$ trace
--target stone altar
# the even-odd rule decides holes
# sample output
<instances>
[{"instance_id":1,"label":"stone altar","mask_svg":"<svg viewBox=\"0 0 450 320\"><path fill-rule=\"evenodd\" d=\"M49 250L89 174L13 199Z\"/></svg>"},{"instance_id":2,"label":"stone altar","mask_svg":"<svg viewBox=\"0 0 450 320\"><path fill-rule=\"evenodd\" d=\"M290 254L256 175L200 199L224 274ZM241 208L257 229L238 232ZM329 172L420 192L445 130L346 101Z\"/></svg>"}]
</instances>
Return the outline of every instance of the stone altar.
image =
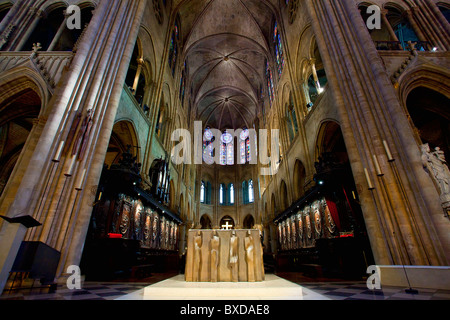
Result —
<instances>
[{"instance_id":1,"label":"stone altar","mask_svg":"<svg viewBox=\"0 0 450 320\"><path fill-rule=\"evenodd\" d=\"M185 280L188 282L259 282L265 280L263 260L263 253L259 230L203 230L191 229L188 234L187 253L186 257Z\"/></svg>"}]
</instances>

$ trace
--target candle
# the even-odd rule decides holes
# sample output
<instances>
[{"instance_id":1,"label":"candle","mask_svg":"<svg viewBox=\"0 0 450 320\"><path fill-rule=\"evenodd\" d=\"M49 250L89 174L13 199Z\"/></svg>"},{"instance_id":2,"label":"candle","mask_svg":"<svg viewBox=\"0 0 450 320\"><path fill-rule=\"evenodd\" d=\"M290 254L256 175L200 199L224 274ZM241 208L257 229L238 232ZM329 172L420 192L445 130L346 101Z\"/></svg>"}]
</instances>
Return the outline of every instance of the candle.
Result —
<instances>
[{"instance_id":1,"label":"candle","mask_svg":"<svg viewBox=\"0 0 450 320\"><path fill-rule=\"evenodd\" d=\"M379 176L383 176L383 174L380 167L378 160L376 155L373 155L374 162L378 177Z\"/></svg>"},{"instance_id":2,"label":"candle","mask_svg":"<svg viewBox=\"0 0 450 320\"><path fill-rule=\"evenodd\" d=\"M98 199L98 201L100 201L102 197L102 192L100 192Z\"/></svg>"},{"instance_id":3,"label":"candle","mask_svg":"<svg viewBox=\"0 0 450 320\"><path fill-rule=\"evenodd\" d=\"M370 179L370 178L367 168L364 169L366 178L369 188L369 190L375 189L374 188Z\"/></svg>"},{"instance_id":4,"label":"candle","mask_svg":"<svg viewBox=\"0 0 450 320\"><path fill-rule=\"evenodd\" d=\"M395 160L392 155L388 145L387 143L388 142L384 140L383 143L388 159L390 162Z\"/></svg>"},{"instance_id":5,"label":"candle","mask_svg":"<svg viewBox=\"0 0 450 320\"><path fill-rule=\"evenodd\" d=\"M82 187L86 173L86 169L84 169L83 174L79 176L79 178L76 184L76 190L82 190Z\"/></svg>"},{"instance_id":6,"label":"candle","mask_svg":"<svg viewBox=\"0 0 450 320\"><path fill-rule=\"evenodd\" d=\"M61 155L63 147L65 142L63 141L61 141L58 148L56 153L54 159L55 162L59 162Z\"/></svg>"},{"instance_id":7,"label":"candle","mask_svg":"<svg viewBox=\"0 0 450 320\"><path fill-rule=\"evenodd\" d=\"M76 159L76 157L73 157L72 160L71 164L70 164L68 172L67 171L66 176L72 176L73 170L75 165Z\"/></svg>"}]
</instances>

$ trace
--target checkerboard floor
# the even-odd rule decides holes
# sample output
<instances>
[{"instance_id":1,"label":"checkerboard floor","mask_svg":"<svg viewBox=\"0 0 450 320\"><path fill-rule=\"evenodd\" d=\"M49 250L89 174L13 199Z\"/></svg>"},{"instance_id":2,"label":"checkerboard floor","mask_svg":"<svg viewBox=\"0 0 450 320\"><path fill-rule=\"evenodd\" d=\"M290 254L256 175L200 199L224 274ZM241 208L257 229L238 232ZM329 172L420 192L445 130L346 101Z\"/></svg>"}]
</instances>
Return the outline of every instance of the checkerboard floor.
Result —
<instances>
[{"instance_id":1,"label":"checkerboard floor","mask_svg":"<svg viewBox=\"0 0 450 320\"><path fill-rule=\"evenodd\" d=\"M405 292L406 288L398 287L384 287L380 290L368 290L365 282L360 281L316 282L305 282L285 276L285 279L298 284L316 294L331 300L450 300L450 290L418 289L419 294L409 294ZM135 282L119 283L97 282L85 282L80 290L70 290L64 286L59 286L54 293L50 293L45 289L22 290L18 292L5 290L4 294L0 296L0 300L114 300L139 291L150 285L173 276L173 274L152 279L148 282ZM304 298L308 300L308 294Z\"/></svg>"},{"instance_id":2,"label":"checkerboard floor","mask_svg":"<svg viewBox=\"0 0 450 320\"><path fill-rule=\"evenodd\" d=\"M450 290L442 290L415 288L418 292L418 294L414 294L406 293L404 287L384 287L380 290L368 290L365 282L325 282L323 283L301 283L302 286L314 292L322 295L332 300L450 300Z\"/></svg>"}]
</instances>

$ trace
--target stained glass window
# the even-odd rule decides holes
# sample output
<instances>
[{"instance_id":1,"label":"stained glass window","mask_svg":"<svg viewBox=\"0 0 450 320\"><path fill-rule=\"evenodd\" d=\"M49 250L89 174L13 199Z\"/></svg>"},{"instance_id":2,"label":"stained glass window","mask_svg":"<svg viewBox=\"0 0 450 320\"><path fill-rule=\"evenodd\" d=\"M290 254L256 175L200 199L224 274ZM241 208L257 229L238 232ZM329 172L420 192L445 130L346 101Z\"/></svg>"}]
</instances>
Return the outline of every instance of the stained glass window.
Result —
<instances>
[{"instance_id":1,"label":"stained glass window","mask_svg":"<svg viewBox=\"0 0 450 320\"><path fill-rule=\"evenodd\" d=\"M229 143L227 147L227 165L233 165L234 163L234 148L232 143Z\"/></svg>"},{"instance_id":2,"label":"stained glass window","mask_svg":"<svg viewBox=\"0 0 450 320\"><path fill-rule=\"evenodd\" d=\"M249 203L253 203L254 201L254 192L253 181L251 180L249 180L248 187L248 197Z\"/></svg>"},{"instance_id":3,"label":"stained glass window","mask_svg":"<svg viewBox=\"0 0 450 320\"><path fill-rule=\"evenodd\" d=\"M222 184L220 184L219 198L219 202L221 205L224 204L224 194L225 190L224 189L224 185Z\"/></svg>"},{"instance_id":4,"label":"stained glass window","mask_svg":"<svg viewBox=\"0 0 450 320\"><path fill-rule=\"evenodd\" d=\"M213 157L213 139L214 137L210 128L206 128L204 132L203 141L203 160L208 163L211 163L211 161Z\"/></svg>"},{"instance_id":5,"label":"stained glass window","mask_svg":"<svg viewBox=\"0 0 450 320\"><path fill-rule=\"evenodd\" d=\"M201 203L205 203L205 182L203 181L201 181L200 197L200 201Z\"/></svg>"},{"instance_id":6,"label":"stained glass window","mask_svg":"<svg viewBox=\"0 0 450 320\"><path fill-rule=\"evenodd\" d=\"M176 64L177 64L178 52L179 32L179 30L178 19L175 23L170 43L169 50L169 58L168 60L170 68L171 68L172 76L175 74Z\"/></svg>"},{"instance_id":7,"label":"stained glass window","mask_svg":"<svg viewBox=\"0 0 450 320\"><path fill-rule=\"evenodd\" d=\"M250 134L249 130L245 127L240 136L240 163L243 164L247 163L251 161L251 151Z\"/></svg>"},{"instance_id":8,"label":"stained glass window","mask_svg":"<svg viewBox=\"0 0 450 320\"><path fill-rule=\"evenodd\" d=\"M226 155L227 157L226 150L226 146L225 144L221 144L220 149L220 164L222 165L226 165Z\"/></svg>"},{"instance_id":9,"label":"stained glass window","mask_svg":"<svg viewBox=\"0 0 450 320\"><path fill-rule=\"evenodd\" d=\"M221 137L220 163L222 165L233 165L234 163L234 147L233 140L234 140L233 136L225 131L225 132Z\"/></svg>"},{"instance_id":10,"label":"stained glass window","mask_svg":"<svg viewBox=\"0 0 450 320\"><path fill-rule=\"evenodd\" d=\"M272 72L270 68L270 66L268 62L266 62L266 76L267 82L268 92L270 104L271 106L273 102L275 97L274 88L273 77Z\"/></svg>"},{"instance_id":11,"label":"stained glass window","mask_svg":"<svg viewBox=\"0 0 450 320\"><path fill-rule=\"evenodd\" d=\"M234 197L235 197L234 194L234 184L230 184L229 191L229 202L230 204L234 204L234 200L235 202Z\"/></svg>"},{"instance_id":12,"label":"stained glass window","mask_svg":"<svg viewBox=\"0 0 450 320\"><path fill-rule=\"evenodd\" d=\"M180 83L180 92L179 96L182 106L184 103L185 94L186 82L186 74L187 70L186 61L184 64L184 68L181 76Z\"/></svg>"},{"instance_id":13,"label":"stained glass window","mask_svg":"<svg viewBox=\"0 0 450 320\"><path fill-rule=\"evenodd\" d=\"M240 144L240 162L241 164L245 164L246 162L246 143L245 141L241 141Z\"/></svg>"},{"instance_id":14,"label":"stained glass window","mask_svg":"<svg viewBox=\"0 0 450 320\"><path fill-rule=\"evenodd\" d=\"M275 22L274 31L274 38L273 38L275 49L278 72L278 73L280 77L282 73L285 65L284 52L284 51L281 39L281 35L279 31L278 24L279 23Z\"/></svg>"}]
</instances>

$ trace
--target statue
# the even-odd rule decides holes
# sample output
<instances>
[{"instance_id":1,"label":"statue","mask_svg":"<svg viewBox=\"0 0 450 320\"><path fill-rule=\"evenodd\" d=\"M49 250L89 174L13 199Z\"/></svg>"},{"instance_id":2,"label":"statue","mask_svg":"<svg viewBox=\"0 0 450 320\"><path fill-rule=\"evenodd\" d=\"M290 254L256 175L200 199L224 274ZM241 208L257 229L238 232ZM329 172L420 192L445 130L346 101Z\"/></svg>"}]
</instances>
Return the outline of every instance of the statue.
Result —
<instances>
[{"instance_id":1,"label":"statue","mask_svg":"<svg viewBox=\"0 0 450 320\"><path fill-rule=\"evenodd\" d=\"M422 158L423 166L427 169L429 173L435 180L440 190L440 197L443 208L447 211L450 210L450 189L449 185L450 181L450 173L444 153L439 147L436 147L434 152L431 152L428 144L421 145L422 154Z\"/></svg>"},{"instance_id":2,"label":"statue","mask_svg":"<svg viewBox=\"0 0 450 320\"><path fill-rule=\"evenodd\" d=\"M244 240L246 255L247 267L248 273L248 277L247 281L250 282L255 282L255 278L254 259L254 240L252 236L251 237L251 232L249 229L246 236Z\"/></svg>"},{"instance_id":3,"label":"statue","mask_svg":"<svg viewBox=\"0 0 450 320\"><path fill-rule=\"evenodd\" d=\"M193 274L193 281L195 282L199 282L200 280L201 265L202 259L201 255L202 243L202 234L199 230L194 238L194 253Z\"/></svg>"},{"instance_id":4,"label":"statue","mask_svg":"<svg viewBox=\"0 0 450 320\"><path fill-rule=\"evenodd\" d=\"M232 274L232 281L234 282L238 282L238 237L236 236L236 232L237 231L233 230L231 235L230 242L230 251L229 264Z\"/></svg>"},{"instance_id":5,"label":"statue","mask_svg":"<svg viewBox=\"0 0 450 320\"><path fill-rule=\"evenodd\" d=\"M217 230L214 230L214 232L212 238L210 242L211 248L211 282L217 282L218 280L218 275L219 257L219 253L220 239L218 235Z\"/></svg>"}]
</instances>

